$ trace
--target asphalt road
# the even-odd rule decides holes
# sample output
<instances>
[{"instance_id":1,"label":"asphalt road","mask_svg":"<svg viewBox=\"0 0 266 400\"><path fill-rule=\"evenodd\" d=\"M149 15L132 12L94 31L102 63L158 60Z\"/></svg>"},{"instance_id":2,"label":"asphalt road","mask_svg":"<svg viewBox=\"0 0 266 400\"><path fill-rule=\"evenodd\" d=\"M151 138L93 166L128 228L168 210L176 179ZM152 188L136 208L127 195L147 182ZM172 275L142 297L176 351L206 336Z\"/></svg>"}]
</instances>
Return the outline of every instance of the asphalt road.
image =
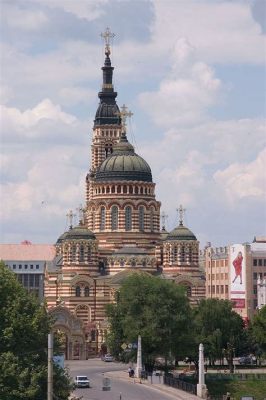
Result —
<instances>
[{"instance_id":1,"label":"asphalt road","mask_svg":"<svg viewBox=\"0 0 266 400\"><path fill-rule=\"evenodd\" d=\"M111 362L106 363L98 359L92 359L84 361L69 361L65 363L68 368L69 366L70 374L73 378L77 375L87 375L91 382L91 388L79 388L74 391L75 396L83 396L83 400L173 400L178 398L174 394L164 393L154 387L135 383L133 379L125 379L125 372L128 367L128 365ZM111 383L111 391L102 391L103 383L103 378L108 376L108 372L112 372ZM153 383L159 383L159 377L153 377ZM124 370L123 374L118 373ZM122 378L123 375L123 379L120 379L120 374ZM118 371L115 374L114 371Z\"/></svg>"}]
</instances>

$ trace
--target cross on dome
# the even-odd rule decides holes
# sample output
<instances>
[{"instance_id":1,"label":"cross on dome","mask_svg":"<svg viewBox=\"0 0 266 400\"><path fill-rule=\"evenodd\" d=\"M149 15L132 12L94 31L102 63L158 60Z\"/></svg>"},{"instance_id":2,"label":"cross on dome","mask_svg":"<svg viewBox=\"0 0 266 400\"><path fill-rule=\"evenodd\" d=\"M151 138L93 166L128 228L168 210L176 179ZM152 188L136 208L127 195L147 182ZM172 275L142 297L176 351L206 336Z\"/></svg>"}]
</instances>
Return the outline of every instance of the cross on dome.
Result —
<instances>
[{"instance_id":1,"label":"cross on dome","mask_svg":"<svg viewBox=\"0 0 266 400\"><path fill-rule=\"evenodd\" d=\"M115 37L115 34L111 32L110 28L108 27L107 27L104 33L101 33L101 37L104 39L105 43L105 52L106 56L109 56L111 54L110 45L110 40Z\"/></svg>"},{"instance_id":2,"label":"cross on dome","mask_svg":"<svg viewBox=\"0 0 266 400\"><path fill-rule=\"evenodd\" d=\"M179 225L182 226L183 226L183 220L184 214L186 210L181 204L178 209L177 210L177 211L179 215Z\"/></svg>"},{"instance_id":3,"label":"cross on dome","mask_svg":"<svg viewBox=\"0 0 266 400\"><path fill-rule=\"evenodd\" d=\"M166 221L168 217L168 215L165 215L167 214L163 211L161 215L162 225L162 230L164 231L166 230L165 225L166 227Z\"/></svg>"},{"instance_id":4,"label":"cross on dome","mask_svg":"<svg viewBox=\"0 0 266 400\"><path fill-rule=\"evenodd\" d=\"M68 219L70 229L72 229L73 225L73 222L75 216L76 218L76 213L75 215L71 209L66 215Z\"/></svg>"},{"instance_id":5,"label":"cross on dome","mask_svg":"<svg viewBox=\"0 0 266 400\"><path fill-rule=\"evenodd\" d=\"M126 105L124 103L123 106L121 108L120 112L114 113L119 116L120 116L121 120L122 130L123 133L126 133L126 120L128 116L129 118L134 115L133 114L131 111L128 111L128 107L124 106Z\"/></svg>"}]
</instances>

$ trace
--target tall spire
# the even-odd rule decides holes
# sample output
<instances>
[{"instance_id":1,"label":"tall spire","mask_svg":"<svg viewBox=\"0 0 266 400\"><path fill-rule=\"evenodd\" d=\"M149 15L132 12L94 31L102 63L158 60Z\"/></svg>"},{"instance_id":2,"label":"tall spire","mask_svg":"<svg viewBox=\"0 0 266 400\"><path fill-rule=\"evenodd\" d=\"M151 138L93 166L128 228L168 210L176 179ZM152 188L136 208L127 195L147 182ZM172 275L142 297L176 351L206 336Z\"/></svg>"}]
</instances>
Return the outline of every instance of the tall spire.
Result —
<instances>
[{"instance_id":1,"label":"tall spire","mask_svg":"<svg viewBox=\"0 0 266 400\"><path fill-rule=\"evenodd\" d=\"M110 43L115 34L111 32L109 28L106 28L105 32L101 33L101 37L105 40L105 59L103 67L101 68L103 72L102 90L98 94L99 100L100 98L100 103L96 112L94 123L94 126L103 125L120 125L121 121L120 117L114 113L120 111L116 103L117 92L114 91L113 84L113 73L114 67L112 67L111 62L110 56L111 52Z\"/></svg>"}]
</instances>

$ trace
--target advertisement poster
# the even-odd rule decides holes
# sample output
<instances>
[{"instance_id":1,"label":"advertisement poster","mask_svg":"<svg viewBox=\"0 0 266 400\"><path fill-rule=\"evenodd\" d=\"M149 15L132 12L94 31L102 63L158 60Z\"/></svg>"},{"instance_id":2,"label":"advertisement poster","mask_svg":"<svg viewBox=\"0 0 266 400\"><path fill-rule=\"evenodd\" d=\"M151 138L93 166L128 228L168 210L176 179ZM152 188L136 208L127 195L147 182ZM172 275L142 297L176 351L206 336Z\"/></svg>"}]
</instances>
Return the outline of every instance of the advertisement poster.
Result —
<instances>
[{"instance_id":1,"label":"advertisement poster","mask_svg":"<svg viewBox=\"0 0 266 400\"><path fill-rule=\"evenodd\" d=\"M230 297L234 304L234 308L245 308L246 283L246 269L245 248L243 245L239 244L234 245L230 246L230 270L231 288Z\"/></svg>"}]
</instances>

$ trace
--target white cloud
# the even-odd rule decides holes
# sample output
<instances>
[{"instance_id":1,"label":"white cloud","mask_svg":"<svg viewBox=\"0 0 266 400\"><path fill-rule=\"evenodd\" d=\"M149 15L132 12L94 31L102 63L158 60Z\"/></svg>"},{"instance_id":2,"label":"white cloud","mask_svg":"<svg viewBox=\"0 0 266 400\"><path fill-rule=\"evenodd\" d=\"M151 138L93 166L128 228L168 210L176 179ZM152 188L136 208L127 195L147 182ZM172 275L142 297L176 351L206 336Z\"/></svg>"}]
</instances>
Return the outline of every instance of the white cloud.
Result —
<instances>
[{"instance_id":1,"label":"white cloud","mask_svg":"<svg viewBox=\"0 0 266 400\"><path fill-rule=\"evenodd\" d=\"M70 0L38 0L41 4L53 8L60 8L67 12L71 13L80 19L85 19L89 21L93 21L93 20L97 19L105 13L104 5L109 2L106 0L74 0L76 1Z\"/></svg>"},{"instance_id":2,"label":"white cloud","mask_svg":"<svg viewBox=\"0 0 266 400\"><path fill-rule=\"evenodd\" d=\"M176 124L189 124L199 122L205 114L208 107L213 106L217 100L221 83L214 75L213 69L204 63L195 61L191 62L191 56L192 52L185 40L181 39L177 45L175 53L178 56L174 59L172 70L169 76L162 80L158 91L146 92L140 94L139 99L140 104L143 108L153 119L157 124L166 127L170 127Z\"/></svg>"},{"instance_id":3,"label":"white cloud","mask_svg":"<svg viewBox=\"0 0 266 400\"><path fill-rule=\"evenodd\" d=\"M265 54L266 38L261 33L261 29L259 25L253 18L251 10L251 5L247 2L230 2L226 1L222 2L204 1L170 1L166 3L160 0L154 0L155 17L154 24L151 28L153 36L153 41L157 44L159 52L166 52L172 47L172 43L182 37L186 37L196 50L198 58L207 62L232 63L246 62L254 64L265 62Z\"/></svg>"},{"instance_id":4,"label":"white cloud","mask_svg":"<svg viewBox=\"0 0 266 400\"><path fill-rule=\"evenodd\" d=\"M214 179L224 193L226 199L235 204L235 203L248 197L252 197L263 200L266 200L266 176L265 172L266 158L266 148L260 152L255 160L249 163L234 163L223 170L218 170L214 175Z\"/></svg>"},{"instance_id":5,"label":"white cloud","mask_svg":"<svg viewBox=\"0 0 266 400\"><path fill-rule=\"evenodd\" d=\"M7 3L3 9L3 14L5 18L5 21L11 28L16 29L28 31L34 31L39 30L48 23L48 19L44 12L40 10L31 10L23 7L19 7L13 4L9 4Z\"/></svg>"}]
</instances>

